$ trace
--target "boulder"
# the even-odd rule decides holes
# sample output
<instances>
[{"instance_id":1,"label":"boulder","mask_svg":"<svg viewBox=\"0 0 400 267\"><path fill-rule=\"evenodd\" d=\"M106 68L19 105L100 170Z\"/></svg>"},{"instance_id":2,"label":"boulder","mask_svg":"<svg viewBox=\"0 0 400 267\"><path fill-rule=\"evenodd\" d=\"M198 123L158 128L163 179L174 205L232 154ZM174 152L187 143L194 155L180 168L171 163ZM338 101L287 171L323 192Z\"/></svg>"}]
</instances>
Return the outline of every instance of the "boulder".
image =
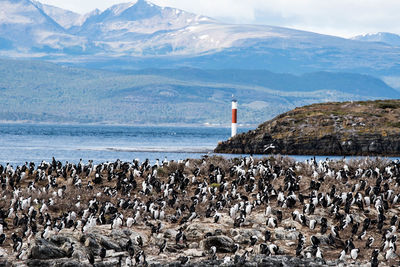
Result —
<instances>
[{"instance_id":1,"label":"boulder","mask_svg":"<svg viewBox=\"0 0 400 267\"><path fill-rule=\"evenodd\" d=\"M238 243L239 244L249 244L250 242L250 240L244 236L239 234L235 235L233 238L234 242Z\"/></svg>"},{"instance_id":2,"label":"boulder","mask_svg":"<svg viewBox=\"0 0 400 267\"><path fill-rule=\"evenodd\" d=\"M50 241L52 243L58 246L62 246L63 244L69 242L67 243L72 243L72 242L71 238L70 238L66 236L62 235L58 234L60 235L55 235L51 236Z\"/></svg>"},{"instance_id":3,"label":"boulder","mask_svg":"<svg viewBox=\"0 0 400 267\"><path fill-rule=\"evenodd\" d=\"M171 238L175 237L178 232L176 230L172 229L167 229L164 233L164 238Z\"/></svg>"},{"instance_id":4,"label":"boulder","mask_svg":"<svg viewBox=\"0 0 400 267\"><path fill-rule=\"evenodd\" d=\"M11 267L12 266L11 262L10 262L6 260L0 260L0 267Z\"/></svg>"},{"instance_id":5,"label":"boulder","mask_svg":"<svg viewBox=\"0 0 400 267\"><path fill-rule=\"evenodd\" d=\"M194 249L200 248L199 247L199 243L195 242L189 244L189 248Z\"/></svg>"},{"instance_id":6,"label":"boulder","mask_svg":"<svg viewBox=\"0 0 400 267\"><path fill-rule=\"evenodd\" d=\"M4 249L0 247L0 258L3 258L8 256L7 251Z\"/></svg>"},{"instance_id":7,"label":"boulder","mask_svg":"<svg viewBox=\"0 0 400 267\"><path fill-rule=\"evenodd\" d=\"M101 247L100 246L93 234L89 234L85 236L82 236L81 241L87 249L93 253L93 254L98 255L99 255Z\"/></svg>"},{"instance_id":8,"label":"boulder","mask_svg":"<svg viewBox=\"0 0 400 267\"><path fill-rule=\"evenodd\" d=\"M32 248L31 253L31 259L56 259L66 257L67 255L66 251L63 250L54 245L54 244L43 239L40 239L36 240L36 245Z\"/></svg>"},{"instance_id":9,"label":"boulder","mask_svg":"<svg viewBox=\"0 0 400 267\"><path fill-rule=\"evenodd\" d=\"M202 238L205 234L207 232L213 231L214 229L213 227L203 223L193 223L189 225L185 231L187 237L191 239L197 239Z\"/></svg>"},{"instance_id":10,"label":"boulder","mask_svg":"<svg viewBox=\"0 0 400 267\"><path fill-rule=\"evenodd\" d=\"M101 246L102 246L108 250L122 251L122 249L119 244L115 242L109 238L105 236L101 236L100 238L100 242Z\"/></svg>"},{"instance_id":11,"label":"boulder","mask_svg":"<svg viewBox=\"0 0 400 267\"><path fill-rule=\"evenodd\" d=\"M281 227L279 227L274 230L275 238L275 239L280 240L295 240L298 238L299 232L295 230L287 230Z\"/></svg>"},{"instance_id":12,"label":"boulder","mask_svg":"<svg viewBox=\"0 0 400 267\"><path fill-rule=\"evenodd\" d=\"M233 251L235 243L234 242L231 238L230 238L226 236L220 235L218 236L211 236L206 239L204 243L204 246L206 250L208 250L213 246L215 246L217 248L217 252L226 253L230 253Z\"/></svg>"},{"instance_id":13,"label":"boulder","mask_svg":"<svg viewBox=\"0 0 400 267\"><path fill-rule=\"evenodd\" d=\"M185 251L184 250L184 254L187 256L194 257L200 257L204 256L204 252L202 251L201 251L194 249L189 249Z\"/></svg>"},{"instance_id":14,"label":"boulder","mask_svg":"<svg viewBox=\"0 0 400 267\"><path fill-rule=\"evenodd\" d=\"M26 264L28 265L26 266L32 267L36 267L38 266L43 267L49 267L53 266L54 263L51 263L50 261L34 259L35 260L28 260Z\"/></svg>"},{"instance_id":15,"label":"boulder","mask_svg":"<svg viewBox=\"0 0 400 267\"><path fill-rule=\"evenodd\" d=\"M167 251L170 252L176 253L181 251L182 250L186 248L187 247L183 244L168 244L166 248Z\"/></svg>"}]
</instances>

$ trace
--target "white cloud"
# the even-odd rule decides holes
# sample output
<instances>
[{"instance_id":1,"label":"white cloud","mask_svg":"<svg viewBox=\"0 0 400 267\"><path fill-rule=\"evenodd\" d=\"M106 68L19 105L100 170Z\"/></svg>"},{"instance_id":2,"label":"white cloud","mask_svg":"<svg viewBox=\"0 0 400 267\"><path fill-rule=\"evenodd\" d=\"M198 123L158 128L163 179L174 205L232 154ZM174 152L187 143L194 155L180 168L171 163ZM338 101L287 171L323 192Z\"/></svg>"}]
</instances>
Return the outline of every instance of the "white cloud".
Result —
<instances>
[{"instance_id":1,"label":"white cloud","mask_svg":"<svg viewBox=\"0 0 400 267\"><path fill-rule=\"evenodd\" d=\"M400 1L396 0L283 0L195 0L153 0L150 1L158 5L175 7L198 14L209 16L225 22L236 23L252 23L273 25L308 30L321 33L337 35L348 37L359 34L364 33L383 31L396 33L400 34L400 25L398 22L398 14L400 14ZM69 9L77 12L84 13L90 11L95 8L104 9L114 4L125 1L123 0L42 0L42 2Z\"/></svg>"}]
</instances>

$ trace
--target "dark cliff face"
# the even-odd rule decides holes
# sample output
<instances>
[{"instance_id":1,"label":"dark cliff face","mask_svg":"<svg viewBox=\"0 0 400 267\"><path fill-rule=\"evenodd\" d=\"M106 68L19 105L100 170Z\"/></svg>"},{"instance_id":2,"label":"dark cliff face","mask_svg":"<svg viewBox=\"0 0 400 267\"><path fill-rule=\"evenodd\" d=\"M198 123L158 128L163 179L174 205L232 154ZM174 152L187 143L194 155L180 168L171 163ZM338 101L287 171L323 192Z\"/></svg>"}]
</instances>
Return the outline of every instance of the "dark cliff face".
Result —
<instances>
[{"instance_id":1,"label":"dark cliff face","mask_svg":"<svg viewBox=\"0 0 400 267\"><path fill-rule=\"evenodd\" d=\"M393 156L400 156L400 100L388 100L386 101L374 101L318 104L295 109L279 116L272 120L262 124L255 130L237 136L219 144L215 150L216 153L251 154L275 154L298 155L322 155Z\"/></svg>"},{"instance_id":2,"label":"dark cliff face","mask_svg":"<svg viewBox=\"0 0 400 267\"><path fill-rule=\"evenodd\" d=\"M320 138L300 138L274 139L269 135L265 135L265 138L259 139L252 139L247 136L243 136L220 143L215 150L216 153L249 154L273 154L296 155L350 155L365 156L369 155L374 156L400 156L400 136L388 136L384 137L378 135L373 135L355 136L351 139L347 141L341 141L339 136L331 135Z\"/></svg>"}]
</instances>

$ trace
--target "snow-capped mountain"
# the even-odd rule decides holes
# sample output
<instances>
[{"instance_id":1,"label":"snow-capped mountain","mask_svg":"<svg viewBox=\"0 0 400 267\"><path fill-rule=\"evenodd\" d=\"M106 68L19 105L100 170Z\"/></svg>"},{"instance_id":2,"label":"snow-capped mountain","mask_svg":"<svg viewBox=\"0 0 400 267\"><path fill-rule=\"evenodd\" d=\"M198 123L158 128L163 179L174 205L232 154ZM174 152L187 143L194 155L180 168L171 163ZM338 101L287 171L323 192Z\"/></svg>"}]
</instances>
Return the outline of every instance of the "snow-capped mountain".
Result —
<instances>
[{"instance_id":1,"label":"snow-capped mountain","mask_svg":"<svg viewBox=\"0 0 400 267\"><path fill-rule=\"evenodd\" d=\"M126 53L132 55L178 53L185 50L185 53L202 52L210 49L204 46L201 51L192 49L188 50L189 45L193 44L194 39L191 33L190 37L182 35L182 31L192 26L209 24L214 22L212 19L182 11L177 9L157 6L149 2L142 0L137 0L139 1L115 5L101 13L92 16L88 18L76 34L81 36L85 36L96 42L96 45L104 49L118 53ZM190 39L190 44L187 39Z\"/></svg>"},{"instance_id":2,"label":"snow-capped mountain","mask_svg":"<svg viewBox=\"0 0 400 267\"><path fill-rule=\"evenodd\" d=\"M396 34L384 32L379 32L379 33L360 35L353 37L352 39L356 40L372 42L380 42L388 44L394 46L399 46L400 48L400 36Z\"/></svg>"},{"instance_id":3,"label":"snow-capped mountain","mask_svg":"<svg viewBox=\"0 0 400 267\"><path fill-rule=\"evenodd\" d=\"M26 54L33 54L44 51L47 52L53 49L62 49L66 47L82 46L86 42L85 38L80 37L69 34L67 30L58 23L50 16L51 12L48 15L45 10L50 10L41 5L28 0L2 0L0 3L0 50L6 50L8 54L11 50L11 55Z\"/></svg>"},{"instance_id":4,"label":"snow-capped mountain","mask_svg":"<svg viewBox=\"0 0 400 267\"><path fill-rule=\"evenodd\" d=\"M184 66L206 68L223 68L268 69L272 71L300 73L321 70L363 72L367 73L400 71L396 62L400 62L400 48L388 46L386 43L364 42L274 26L226 24L207 17L168 7L161 7L144 0L138 0L128 3L114 5L102 12L98 10L82 15L28 0L1 0L0 5L0 56L7 57L44 58L48 60L86 66L117 68L178 67Z\"/></svg>"},{"instance_id":5,"label":"snow-capped mountain","mask_svg":"<svg viewBox=\"0 0 400 267\"><path fill-rule=\"evenodd\" d=\"M32 1L36 6L55 21L61 26L65 29L69 29L74 26L80 26L84 23L83 18L84 16L74 12L66 10L56 7L40 3L40 2L36 1Z\"/></svg>"},{"instance_id":6,"label":"snow-capped mountain","mask_svg":"<svg viewBox=\"0 0 400 267\"><path fill-rule=\"evenodd\" d=\"M56 116L58 121L79 122L157 123L167 121L181 123L199 123L199 118L206 122L224 122L229 113L225 103L233 94L241 99L243 121L257 123L294 107L317 102L385 98L398 98L400 89L400 46L390 45L387 37L371 42L363 41L366 37L354 40L273 26L228 24L203 16L168 7L160 7L144 0L115 5L103 11L96 10L83 15L30 0L0 0L0 118L45 121L49 119L44 114L48 113ZM18 57L40 59L61 64L61 66L38 60L14 60ZM390 86L378 78L383 76ZM81 67L88 67L101 70L89 70Z\"/></svg>"}]
</instances>

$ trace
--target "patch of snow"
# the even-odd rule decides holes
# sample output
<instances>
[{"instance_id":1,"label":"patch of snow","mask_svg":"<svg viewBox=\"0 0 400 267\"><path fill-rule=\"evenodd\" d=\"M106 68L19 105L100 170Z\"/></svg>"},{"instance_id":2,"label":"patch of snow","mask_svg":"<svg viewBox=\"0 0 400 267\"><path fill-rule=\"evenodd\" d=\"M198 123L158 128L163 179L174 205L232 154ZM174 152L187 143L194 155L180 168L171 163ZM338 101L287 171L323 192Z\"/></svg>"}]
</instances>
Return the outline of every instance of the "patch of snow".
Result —
<instances>
[{"instance_id":1,"label":"patch of snow","mask_svg":"<svg viewBox=\"0 0 400 267\"><path fill-rule=\"evenodd\" d=\"M129 8L135 5L138 1L138 0L135 1L127 3L119 4L115 5L108 9L109 10L116 16L120 15L123 12Z\"/></svg>"}]
</instances>

